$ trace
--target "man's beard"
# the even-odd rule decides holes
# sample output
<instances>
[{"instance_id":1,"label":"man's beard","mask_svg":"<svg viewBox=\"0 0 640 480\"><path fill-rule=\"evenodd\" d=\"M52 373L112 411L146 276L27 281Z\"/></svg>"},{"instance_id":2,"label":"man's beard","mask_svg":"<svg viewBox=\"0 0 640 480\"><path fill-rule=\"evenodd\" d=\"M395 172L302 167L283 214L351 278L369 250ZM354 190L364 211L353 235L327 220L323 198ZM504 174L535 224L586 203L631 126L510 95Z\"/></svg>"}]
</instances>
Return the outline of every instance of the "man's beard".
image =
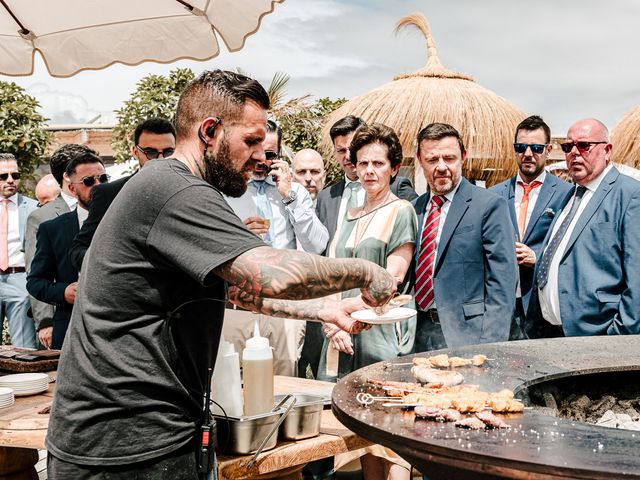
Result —
<instances>
[{"instance_id":1,"label":"man's beard","mask_svg":"<svg viewBox=\"0 0 640 480\"><path fill-rule=\"evenodd\" d=\"M206 182L220 190L221 192L230 197L240 197L246 192L247 184L243 171L239 172L231 168L230 149L228 141L222 138L219 150L217 156L209 152L205 152L203 178Z\"/></svg>"}]
</instances>

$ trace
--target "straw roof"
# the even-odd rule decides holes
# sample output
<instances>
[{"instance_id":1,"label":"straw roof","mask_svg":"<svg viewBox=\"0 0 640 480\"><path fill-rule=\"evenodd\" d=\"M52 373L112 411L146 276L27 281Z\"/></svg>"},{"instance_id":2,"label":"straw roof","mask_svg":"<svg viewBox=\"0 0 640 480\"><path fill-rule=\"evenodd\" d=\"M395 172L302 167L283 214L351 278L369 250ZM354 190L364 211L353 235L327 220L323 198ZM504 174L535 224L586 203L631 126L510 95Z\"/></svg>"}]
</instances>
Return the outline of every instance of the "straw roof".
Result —
<instances>
[{"instance_id":1,"label":"straw roof","mask_svg":"<svg viewBox=\"0 0 640 480\"><path fill-rule=\"evenodd\" d=\"M628 111L616 126L612 132L611 141L613 145L613 161L617 163L624 164L634 167L640 168L640 104Z\"/></svg>"},{"instance_id":2,"label":"straw roof","mask_svg":"<svg viewBox=\"0 0 640 480\"><path fill-rule=\"evenodd\" d=\"M417 147L415 139L420 129L432 122L441 122L450 124L460 131L468 151L467 161L462 172L467 178L487 180L488 184L493 184L514 175L516 168L512 145L515 127L526 116L508 101L476 83L471 76L451 71L445 68L440 61L432 34L426 18L421 14L412 14L401 19L397 24L396 32L406 26L416 26L425 37L428 57L426 66L414 73L398 75L390 82L347 102L329 116L323 129L322 145L328 152L332 147L328 131L333 123L347 115L359 116L369 123L378 122L393 128L398 135L403 147L404 157L415 157ZM416 174L417 183L420 176Z\"/></svg>"}]
</instances>

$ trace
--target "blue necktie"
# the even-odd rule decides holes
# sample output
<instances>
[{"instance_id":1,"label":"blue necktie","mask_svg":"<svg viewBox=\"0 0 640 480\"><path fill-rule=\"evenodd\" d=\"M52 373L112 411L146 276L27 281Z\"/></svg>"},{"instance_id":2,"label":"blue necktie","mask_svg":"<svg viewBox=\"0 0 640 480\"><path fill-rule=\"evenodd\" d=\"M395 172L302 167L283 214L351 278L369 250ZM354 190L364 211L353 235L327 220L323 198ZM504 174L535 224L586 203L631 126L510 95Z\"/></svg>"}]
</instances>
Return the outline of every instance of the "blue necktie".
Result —
<instances>
[{"instance_id":1,"label":"blue necktie","mask_svg":"<svg viewBox=\"0 0 640 480\"><path fill-rule=\"evenodd\" d=\"M549 270L551 261L553 258L577 211L583 196L587 188L583 186L577 186L574 199L570 209L567 215L564 219L559 228L549 243L542 256L540 266L537 277L538 285L540 289L544 288L548 281Z\"/></svg>"},{"instance_id":2,"label":"blue necktie","mask_svg":"<svg viewBox=\"0 0 640 480\"><path fill-rule=\"evenodd\" d=\"M265 180L251 180L251 183L257 188L256 204L258 216L272 221L273 217L272 208L266 193L267 188ZM264 238L264 240L267 244L272 245L271 231L272 225L271 225Z\"/></svg>"}]
</instances>

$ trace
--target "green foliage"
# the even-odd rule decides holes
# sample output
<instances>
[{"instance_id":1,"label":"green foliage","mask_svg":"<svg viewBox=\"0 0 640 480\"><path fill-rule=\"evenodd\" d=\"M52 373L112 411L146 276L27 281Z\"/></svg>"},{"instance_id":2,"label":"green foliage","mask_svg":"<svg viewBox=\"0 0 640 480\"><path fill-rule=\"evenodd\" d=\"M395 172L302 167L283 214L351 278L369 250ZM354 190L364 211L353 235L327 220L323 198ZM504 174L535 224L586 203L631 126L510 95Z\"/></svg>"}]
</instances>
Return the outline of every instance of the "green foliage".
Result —
<instances>
[{"instance_id":1,"label":"green foliage","mask_svg":"<svg viewBox=\"0 0 640 480\"><path fill-rule=\"evenodd\" d=\"M150 75L145 77L138 82L136 90L120 109L116 111L118 123L114 130L112 140L112 146L114 150L114 156L117 163L124 162L130 158L130 152L133 145L133 134L137 125L150 118L155 117L165 118L173 121L177 102L181 93L189 82L195 78L193 71L187 68L171 70L168 77L161 75Z\"/></svg>"},{"instance_id":2,"label":"green foliage","mask_svg":"<svg viewBox=\"0 0 640 480\"><path fill-rule=\"evenodd\" d=\"M12 82L0 81L0 153L12 153L16 158L21 172L26 179L33 178L33 174L53 137L51 132L44 130L45 123L49 120L36 111L40 106L39 102L33 97L25 93L24 89ZM21 182L22 189L26 188L26 182Z\"/></svg>"}]
</instances>

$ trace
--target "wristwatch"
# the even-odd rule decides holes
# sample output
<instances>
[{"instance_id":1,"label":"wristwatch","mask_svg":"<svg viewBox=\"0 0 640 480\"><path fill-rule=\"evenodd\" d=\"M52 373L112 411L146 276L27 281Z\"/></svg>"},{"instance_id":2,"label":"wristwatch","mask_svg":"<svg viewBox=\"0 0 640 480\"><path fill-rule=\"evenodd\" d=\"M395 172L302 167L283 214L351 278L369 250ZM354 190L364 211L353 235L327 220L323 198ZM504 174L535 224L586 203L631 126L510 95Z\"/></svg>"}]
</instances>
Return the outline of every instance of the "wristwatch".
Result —
<instances>
[{"instance_id":1,"label":"wristwatch","mask_svg":"<svg viewBox=\"0 0 640 480\"><path fill-rule=\"evenodd\" d=\"M282 199L282 203L286 206L290 205L291 204L296 201L297 197L297 195L295 191L291 190L287 196Z\"/></svg>"}]
</instances>

